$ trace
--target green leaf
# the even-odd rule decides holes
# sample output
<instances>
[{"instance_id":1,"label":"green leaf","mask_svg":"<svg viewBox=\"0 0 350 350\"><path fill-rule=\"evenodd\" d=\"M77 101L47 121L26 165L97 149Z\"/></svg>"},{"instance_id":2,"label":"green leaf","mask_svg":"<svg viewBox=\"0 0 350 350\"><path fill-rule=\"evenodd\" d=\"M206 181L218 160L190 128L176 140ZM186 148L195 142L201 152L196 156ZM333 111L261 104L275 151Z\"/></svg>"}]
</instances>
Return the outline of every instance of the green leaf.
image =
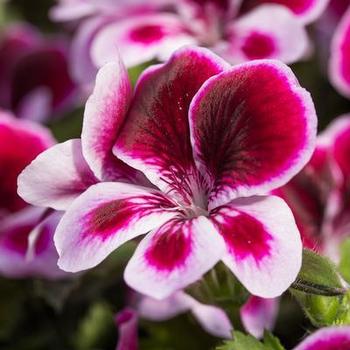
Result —
<instances>
[{"instance_id":1,"label":"green leaf","mask_svg":"<svg viewBox=\"0 0 350 350\"><path fill-rule=\"evenodd\" d=\"M270 350L266 347L255 338L249 335L245 335L245 334L238 331L234 331L233 336L233 340L226 341L224 344L216 348L216 350L266 350Z\"/></svg>"},{"instance_id":2,"label":"green leaf","mask_svg":"<svg viewBox=\"0 0 350 350\"><path fill-rule=\"evenodd\" d=\"M328 296L336 296L345 294L346 290L342 286L340 279L335 266L328 258L321 256L309 250L305 249L303 251L303 260L302 267L296 280L292 285L291 288L309 294Z\"/></svg>"},{"instance_id":3,"label":"green leaf","mask_svg":"<svg viewBox=\"0 0 350 350\"><path fill-rule=\"evenodd\" d=\"M267 349L272 350L285 350L285 349L282 345L277 337L273 336L270 332L266 331L265 330L264 337L264 344Z\"/></svg>"},{"instance_id":4,"label":"green leaf","mask_svg":"<svg viewBox=\"0 0 350 350\"><path fill-rule=\"evenodd\" d=\"M350 283L350 238L347 238L342 244L340 249L340 253L341 259L340 258L339 270L342 276L346 281L346 282Z\"/></svg>"}]
</instances>

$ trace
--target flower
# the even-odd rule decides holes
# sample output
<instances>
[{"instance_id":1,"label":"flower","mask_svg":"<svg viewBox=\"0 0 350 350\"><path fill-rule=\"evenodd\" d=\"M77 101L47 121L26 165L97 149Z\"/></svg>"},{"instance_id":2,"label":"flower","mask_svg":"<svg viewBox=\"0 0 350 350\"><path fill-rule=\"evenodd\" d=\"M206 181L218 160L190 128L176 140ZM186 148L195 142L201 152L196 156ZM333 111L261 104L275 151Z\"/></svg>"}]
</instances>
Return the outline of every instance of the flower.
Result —
<instances>
[{"instance_id":1,"label":"flower","mask_svg":"<svg viewBox=\"0 0 350 350\"><path fill-rule=\"evenodd\" d=\"M274 191L274 193L284 199L292 210L303 239L303 246L326 254L337 262L339 255L339 244L348 235L350 224L350 208L348 200L350 189L350 168L348 164L348 155L350 147L350 118L347 114L334 120L323 133L319 135L316 149L310 161L303 170L284 186Z\"/></svg>"},{"instance_id":2,"label":"flower","mask_svg":"<svg viewBox=\"0 0 350 350\"><path fill-rule=\"evenodd\" d=\"M204 1L190 0L173 1L169 0L147 1L138 0L130 3L125 1L119 2L104 1L98 4L94 1L62 1L53 11L54 18L62 20L71 20L75 13L81 20L72 44L71 61L72 71L76 80L81 84L88 87L93 80L98 68L107 62L114 59L120 52L127 68L156 59L165 62L175 50L185 45L199 45L208 47L232 63L241 63L249 60L268 58L281 60L286 63L295 62L304 57L310 48L308 37L305 28L305 22L309 22L317 17L325 7L327 0L314 1L308 4L302 20L290 10L288 2L275 1L259 6L252 6L246 12L240 0L208 0Z\"/></svg>"},{"instance_id":3,"label":"flower","mask_svg":"<svg viewBox=\"0 0 350 350\"><path fill-rule=\"evenodd\" d=\"M43 127L33 122L17 119L4 111L0 111L0 160L1 178L0 191L1 195L0 212L0 273L5 276L13 278L19 278L33 276L38 276L48 278L57 278L67 274L57 268L58 255L53 243L53 235L62 213L29 206L17 195L17 176L23 169L27 165L41 152L53 145L54 140L49 132Z\"/></svg>"},{"instance_id":4,"label":"flower","mask_svg":"<svg viewBox=\"0 0 350 350\"><path fill-rule=\"evenodd\" d=\"M68 72L67 52L66 43L60 39L54 38L48 39L44 39L36 29L28 24L24 23L17 23L6 27L1 36L0 41L0 106L5 109L10 110L19 118L29 119L37 121L42 121L61 111L74 101L73 99L76 93L76 88Z\"/></svg>"},{"instance_id":5,"label":"flower","mask_svg":"<svg viewBox=\"0 0 350 350\"><path fill-rule=\"evenodd\" d=\"M19 194L29 202L66 210L55 232L55 243L60 256L59 265L63 270L74 272L94 267L125 242L146 233L125 269L125 280L133 289L157 299L163 299L194 282L221 260L225 263L252 294L264 297L275 297L284 292L295 279L301 264L301 241L292 213L282 199L264 194L284 184L304 166L313 152L316 134L316 115L310 95L301 87L290 69L278 61L266 60L254 61L232 67L208 50L197 48L184 48L175 52L167 63L150 67L139 78L133 97L125 68L119 62L106 64L98 74L95 89L86 105L81 144L76 140L55 146L38 156L19 176ZM77 196L91 179L91 171L99 182ZM67 158L63 163L61 154Z\"/></svg>"},{"instance_id":6,"label":"flower","mask_svg":"<svg viewBox=\"0 0 350 350\"><path fill-rule=\"evenodd\" d=\"M297 346L294 350L345 350L349 349L350 345L350 327L344 326L342 327L333 327L323 328L317 331L308 337Z\"/></svg>"}]
</instances>

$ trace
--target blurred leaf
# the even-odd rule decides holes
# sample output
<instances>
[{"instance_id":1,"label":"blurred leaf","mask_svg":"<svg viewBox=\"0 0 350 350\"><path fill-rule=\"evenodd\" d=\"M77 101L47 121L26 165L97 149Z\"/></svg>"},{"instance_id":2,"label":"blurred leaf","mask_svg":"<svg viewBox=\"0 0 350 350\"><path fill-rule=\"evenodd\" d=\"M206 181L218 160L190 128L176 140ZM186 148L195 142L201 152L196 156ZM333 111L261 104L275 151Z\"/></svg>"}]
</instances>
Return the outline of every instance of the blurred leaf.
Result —
<instances>
[{"instance_id":1,"label":"blurred leaf","mask_svg":"<svg viewBox=\"0 0 350 350\"><path fill-rule=\"evenodd\" d=\"M128 71L129 77L131 82L134 87L141 73L148 67L156 63L157 62L153 60L153 61L146 62L142 64L129 68Z\"/></svg>"},{"instance_id":2,"label":"blurred leaf","mask_svg":"<svg viewBox=\"0 0 350 350\"><path fill-rule=\"evenodd\" d=\"M264 337L264 344L267 349L272 350L285 350L283 346L281 344L278 338L272 335L270 332L266 331L265 330Z\"/></svg>"},{"instance_id":3,"label":"blurred leaf","mask_svg":"<svg viewBox=\"0 0 350 350\"><path fill-rule=\"evenodd\" d=\"M114 316L111 310L108 305L102 302L97 302L90 308L86 316L82 321L80 325L77 333L74 340L77 349L82 350L86 350L96 348L101 341L104 337L108 336L108 331L115 328L115 333L118 333L114 325Z\"/></svg>"},{"instance_id":4,"label":"blurred leaf","mask_svg":"<svg viewBox=\"0 0 350 350\"><path fill-rule=\"evenodd\" d=\"M346 282L350 283L350 238L347 238L342 244L340 249L340 253L341 257L340 259L339 270L342 276L346 281Z\"/></svg>"},{"instance_id":5,"label":"blurred leaf","mask_svg":"<svg viewBox=\"0 0 350 350\"><path fill-rule=\"evenodd\" d=\"M303 249L303 259L302 266L296 281L292 284L291 288L309 294L329 296L335 296L345 294L345 290L342 286L340 279L335 266L328 258L321 256L307 249Z\"/></svg>"}]
</instances>

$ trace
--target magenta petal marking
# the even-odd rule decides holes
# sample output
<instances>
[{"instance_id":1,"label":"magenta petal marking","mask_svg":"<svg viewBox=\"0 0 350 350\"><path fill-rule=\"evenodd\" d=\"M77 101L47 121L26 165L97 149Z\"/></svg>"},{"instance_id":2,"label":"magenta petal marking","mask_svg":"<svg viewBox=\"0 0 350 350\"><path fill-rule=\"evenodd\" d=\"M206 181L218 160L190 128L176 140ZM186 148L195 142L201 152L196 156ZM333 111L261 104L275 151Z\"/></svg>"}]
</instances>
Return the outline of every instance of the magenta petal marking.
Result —
<instances>
[{"instance_id":1,"label":"magenta petal marking","mask_svg":"<svg viewBox=\"0 0 350 350\"><path fill-rule=\"evenodd\" d=\"M265 34L257 32L252 32L245 40L242 45L242 50L248 59L258 59L271 57L274 53L276 49L275 44L272 38Z\"/></svg>"},{"instance_id":2,"label":"magenta petal marking","mask_svg":"<svg viewBox=\"0 0 350 350\"><path fill-rule=\"evenodd\" d=\"M149 44L153 42L158 41L163 38L166 34L164 31L162 26L149 24L150 25L144 25L133 29L129 34L130 39L133 41L141 42L142 43Z\"/></svg>"},{"instance_id":3,"label":"magenta petal marking","mask_svg":"<svg viewBox=\"0 0 350 350\"><path fill-rule=\"evenodd\" d=\"M152 244L146 252L145 257L149 264L154 266L157 269L163 271L171 271L176 268L178 268L185 264L187 258L192 251L191 247L192 243L191 237L184 234L182 226L187 224L178 225L182 220L177 221L172 221L166 224L160 229L158 231L154 237ZM188 225L190 225L189 221Z\"/></svg>"},{"instance_id":4,"label":"magenta petal marking","mask_svg":"<svg viewBox=\"0 0 350 350\"><path fill-rule=\"evenodd\" d=\"M237 215L225 215L225 207L218 207L219 217L215 217L216 210L212 212L214 216L213 221L226 242L230 253L234 255L237 260L243 260L250 256L258 263L265 257L270 255L270 245L269 243L272 239L271 235L267 232L261 222L260 222L253 217L245 213L237 211Z\"/></svg>"},{"instance_id":5,"label":"magenta petal marking","mask_svg":"<svg viewBox=\"0 0 350 350\"><path fill-rule=\"evenodd\" d=\"M92 210L84 219L86 230L84 236L87 237L92 235L97 236L104 240L119 231L124 229L140 218L148 215L157 211L157 209L162 211L166 208L170 209L174 208L174 204L163 197L159 195L154 194L151 196L146 196L132 197L125 199L117 200L113 200L102 204L98 207Z\"/></svg>"}]
</instances>

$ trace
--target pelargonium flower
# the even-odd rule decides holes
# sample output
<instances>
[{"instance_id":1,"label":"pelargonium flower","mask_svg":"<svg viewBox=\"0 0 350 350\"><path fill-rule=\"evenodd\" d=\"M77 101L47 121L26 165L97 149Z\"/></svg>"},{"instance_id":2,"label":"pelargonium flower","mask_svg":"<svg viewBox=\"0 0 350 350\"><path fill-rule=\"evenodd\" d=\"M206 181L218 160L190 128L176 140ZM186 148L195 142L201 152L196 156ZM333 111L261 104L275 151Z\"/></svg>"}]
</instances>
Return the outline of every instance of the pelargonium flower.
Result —
<instances>
[{"instance_id":1,"label":"pelargonium flower","mask_svg":"<svg viewBox=\"0 0 350 350\"><path fill-rule=\"evenodd\" d=\"M228 339L232 337L232 325L226 313L220 308L210 305L202 304L189 295L180 290L164 300L158 300L145 296L138 296L138 300L136 303L135 308L141 318L147 319L153 321L164 321L186 312L191 312L203 328L206 331L214 336Z\"/></svg>"},{"instance_id":2,"label":"pelargonium flower","mask_svg":"<svg viewBox=\"0 0 350 350\"><path fill-rule=\"evenodd\" d=\"M297 224L302 235L304 246L326 254L337 261L339 250L339 244L348 235L350 226L350 208L348 200L350 188L350 168L348 164L350 145L350 117L346 115L336 118L318 138L317 147L310 161L302 171L287 184L274 192L285 200L293 211Z\"/></svg>"},{"instance_id":3,"label":"pelargonium flower","mask_svg":"<svg viewBox=\"0 0 350 350\"><path fill-rule=\"evenodd\" d=\"M309 49L309 40L303 23L287 7L280 4L264 4L245 13L240 13L241 1L236 0L220 1L211 0L201 1L194 0L168 1L138 1L129 3L125 2L114 3L114 10L109 0L109 11L102 11L96 8L95 2L84 2L85 6L94 4L95 10L91 11L89 16L82 21L73 40L71 56L72 70L77 81L85 85L89 86L98 68L121 53L128 68L155 59L162 61L167 60L174 50L185 45L194 44L209 47L232 63L239 63L253 59L272 58L281 60L286 63L292 63L302 58ZM63 2L62 9L71 7L74 2ZM66 20L71 19L71 11ZM79 7L83 3L78 1ZM312 9L317 5L313 4ZM65 15L59 18L64 19ZM98 6L103 6L103 2Z\"/></svg>"},{"instance_id":4,"label":"pelargonium flower","mask_svg":"<svg viewBox=\"0 0 350 350\"><path fill-rule=\"evenodd\" d=\"M315 332L309 336L297 346L294 350L346 350L350 348L350 327L344 326L340 327L333 327L323 328Z\"/></svg>"},{"instance_id":5,"label":"pelargonium flower","mask_svg":"<svg viewBox=\"0 0 350 350\"><path fill-rule=\"evenodd\" d=\"M59 212L53 213L42 208L29 207L17 194L17 176L38 154L54 144L54 140L49 132L43 127L32 122L17 119L10 114L0 111L0 162L1 176L0 191L1 195L0 212L0 274L10 277L20 277L37 276L49 278L55 278L66 274L58 269L57 265L58 255L53 243L53 235L61 215Z\"/></svg>"},{"instance_id":6,"label":"pelargonium flower","mask_svg":"<svg viewBox=\"0 0 350 350\"><path fill-rule=\"evenodd\" d=\"M20 23L9 25L2 33L0 39L0 106L5 109L13 111L15 115L21 118L39 121L49 117L58 112L72 103L76 92L76 88L68 72L67 51L66 43L60 39L55 38L45 39L30 24Z\"/></svg>"},{"instance_id":7,"label":"pelargonium flower","mask_svg":"<svg viewBox=\"0 0 350 350\"><path fill-rule=\"evenodd\" d=\"M221 259L252 294L264 297L274 297L281 294L294 280L300 268L302 247L299 233L290 210L282 199L264 194L285 183L301 169L309 159L313 151L316 133L316 115L310 95L301 87L290 69L280 62L271 60L254 61L233 67L207 50L198 48L184 48L179 50L164 64L150 67L141 75L133 95L126 71L119 62L106 64L98 74L95 89L86 106L80 154L75 140L56 146L41 154L19 177L19 194L29 202L67 210L57 228L54 240L60 256L59 266L66 271L79 271L94 267L125 242L146 233L125 269L125 280L133 289L157 299L165 298L199 279ZM92 172L100 183L93 185L76 198L77 194L91 179ZM62 153L67 159L62 162Z\"/></svg>"}]
</instances>

